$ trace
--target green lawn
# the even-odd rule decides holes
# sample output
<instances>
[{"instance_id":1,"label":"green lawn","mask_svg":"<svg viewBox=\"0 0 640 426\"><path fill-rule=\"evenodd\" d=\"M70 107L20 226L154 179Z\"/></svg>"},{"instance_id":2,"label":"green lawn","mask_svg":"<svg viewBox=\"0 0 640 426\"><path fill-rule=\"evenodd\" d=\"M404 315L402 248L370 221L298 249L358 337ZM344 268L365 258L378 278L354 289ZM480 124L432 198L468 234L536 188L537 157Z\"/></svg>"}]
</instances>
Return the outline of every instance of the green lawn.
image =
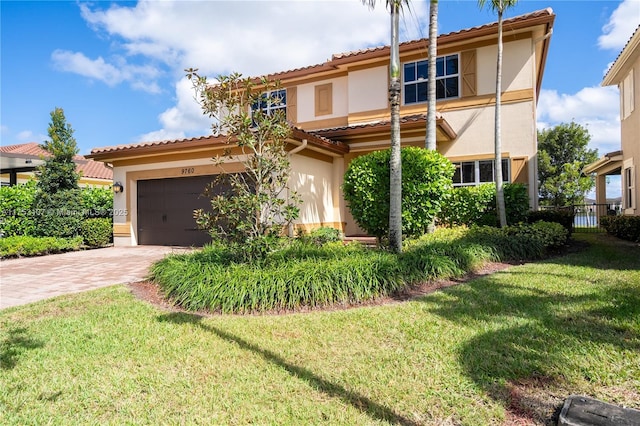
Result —
<instances>
[{"instance_id":1,"label":"green lawn","mask_svg":"<svg viewBox=\"0 0 640 426\"><path fill-rule=\"evenodd\" d=\"M273 316L214 316L208 318L159 310L134 298L126 287L118 286L0 311L0 424L396 424L471 425L500 424L517 416L542 420L570 393L580 393L640 409L640 247L601 235L574 235L591 244L588 249L551 260L519 266L409 302L344 310Z\"/></svg>"}]
</instances>

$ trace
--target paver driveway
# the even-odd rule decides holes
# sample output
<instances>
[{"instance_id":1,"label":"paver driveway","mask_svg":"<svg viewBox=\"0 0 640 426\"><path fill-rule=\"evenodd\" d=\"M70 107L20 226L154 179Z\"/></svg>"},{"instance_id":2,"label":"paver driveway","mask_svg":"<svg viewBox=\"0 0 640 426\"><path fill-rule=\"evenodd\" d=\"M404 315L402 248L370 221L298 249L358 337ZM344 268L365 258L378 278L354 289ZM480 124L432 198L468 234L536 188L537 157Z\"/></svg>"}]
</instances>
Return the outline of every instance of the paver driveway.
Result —
<instances>
[{"instance_id":1,"label":"paver driveway","mask_svg":"<svg viewBox=\"0 0 640 426\"><path fill-rule=\"evenodd\" d=\"M115 284L139 281L145 278L152 262L173 251L184 251L184 249L156 246L135 246L133 247L113 247L37 257L5 260L0 261L0 309L29 303L47 298L99 288Z\"/></svg>"}]
</instances>

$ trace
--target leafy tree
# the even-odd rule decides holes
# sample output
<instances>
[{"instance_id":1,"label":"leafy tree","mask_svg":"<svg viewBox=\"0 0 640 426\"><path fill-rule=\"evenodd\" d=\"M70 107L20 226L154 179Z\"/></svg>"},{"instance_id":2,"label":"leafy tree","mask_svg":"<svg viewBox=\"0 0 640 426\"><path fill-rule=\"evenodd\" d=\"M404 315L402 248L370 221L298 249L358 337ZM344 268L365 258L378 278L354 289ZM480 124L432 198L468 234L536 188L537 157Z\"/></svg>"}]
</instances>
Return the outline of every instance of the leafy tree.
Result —
<instances>
[{"instance_id":1,"label":"leafy tree","mask_svg":"<svg viewBox=\"0 0 640 426\"><path fill-rule=\"evenodd\" d=\"M223 154L213 159L224 171L225 161L239 162L246 169L241 173L221 173L216 180L206 188L205 193L211 200L212 211L196 210L193 215L199 227L207 230L217 240L238 245L245 260L259 259L271 250L285 227L299 216L299 197L294 193L289 193L288 182L291 171L289 157L285 148L287 139L292 132L284 109L265 111L259 107L265 102L276 105L282 101L276 95L279 85L264 78L256 85L254 81L237 73L218 77L218 84L209 85L206 77L200 76L195 69L188 69L187 76L192 82L204 112L216 120L212 127L215 134L226 135L229 146Z\"/></svg>"},{"instance_id":2,"label":"leafy tree","mask_svg":"<svg viewBox=\"0 0 640 426\"><path fill-rule=\"evenodd\" d=\"M45 141L42 146L51 156L45 160L44 164L38 168L37 173L38 182L37 186L41 191L51 194L63 190L78 189L78 184L79 176L75 169L76 165L72 159L79 152L75 138L73 136L74 131L71 126L66 121L63 109L57 107L50 113L51 119L48 129L48 133L50 140Z\"/></svg>"},{"instance_id":3,"label":"leafy tree","mask_svg":"<svg viewBox=\"0 0 640 426\"><path fill-rule=\"evenodd\" d=\"M401 151L404 172L402 178L402 203L403 233L408 236L419 236L425 233L446 200L445 196L451 187L454 168L450 161L436 151L415 147L405 147ZM377 151L355 158L350 164L345 174L343 189L345 199L355 220L364 230L382 240L389 232L389 206L386 202L389 196L390 188L389 174L391 149Z\"/></svg>"},{"instance_id":4,"label":"leafy tree","mask_svg":"<svg viewBox=\"0 0 640 426\"><path fill-rule=\"evenodd\" d=\"M391 128L390 133L390 143L391 149L389 178L390 182L389 201L389 227L388 225L390 248L394 251L399 253L402 249L402 182L401 144L400 129L400 94L401 90L400 75L399 42L399 16L403 5L409 7L409 0L386 0L387 5L390 9L391 25L390 62L390 81L389 92ZM371 7L375 6L376 0L362 0Z\"/></svg>"},{"instance_id":5,"label":"leafy tree","mask_svg":"<svg viewBox=\"0 0 640 426\"><path fill-rule=\"evenodd\" d=\"M501 119L502 72L503 52L503 14L505 10L516 5L517 0L489 0L489 6L498 14L498 36L496 86L495 125L495 134L494 138L495 142L495 173L494 177L496 186L496 207L498 212L499 222L501 227L507 227L502 171ZM482 9L488 0L478 0L478 6Z\"/></svg>"},{"instance_id":6,"label":"leafy tree","mask_svg":"<svg viewBox=\"0 0 640 426\"><path fill-rule=\"evenodd\" d=\"M51 122L48 129L49 140L45 141L42 146L50 155L38 169L36 173L38 180L34 203L35 220L36 226L34 232L36 236L65 237L76 236L82 221L81 199L78 184L79 176L75 169L73 158L78 152L77 142L73 136L74 130L67 122L62 108L56 108L51 113Z\"/></svg>"},{"instance_id":7,"label":"leafy tree","mask_svg":"<svg viewBox=\"0 0 640 426\"><path fill-rule=\"evenodd\" d=\"M538 169L540 202L544 205L557 206L565 206L584 203L584 195L595 186L594 177L582 175L582 169L588 164L598 159L597 149L587 149L590 138L588 130L584 127L572 121L571 123L562 123L552 128L543 130L538 132Z\"/></svg>"}]
</instances>

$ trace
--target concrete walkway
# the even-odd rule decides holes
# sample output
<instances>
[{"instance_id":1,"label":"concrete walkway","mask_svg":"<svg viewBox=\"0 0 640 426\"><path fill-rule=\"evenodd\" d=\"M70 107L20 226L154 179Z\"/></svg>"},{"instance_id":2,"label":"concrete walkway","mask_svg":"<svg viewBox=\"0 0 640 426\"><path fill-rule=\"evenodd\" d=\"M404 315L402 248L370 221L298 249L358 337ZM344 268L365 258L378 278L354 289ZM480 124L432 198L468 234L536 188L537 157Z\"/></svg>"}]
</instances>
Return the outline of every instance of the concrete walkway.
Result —
<instances>
[{"instance_id":1,"label":"concrete walkway","mask_svg":"<svg viewBox=\"0 0 640 426\"><path fill-rule=\"evenodd\" d=\"M4 260L0 261L0 309L21 305L61 295L90 290L111 285L139 281L144 279L152 262L161 258L168 253L176 251L185 252L182 248L154 246L137 246L135 247L113 247L37 257Z\"/></svg>"}]
</instances>

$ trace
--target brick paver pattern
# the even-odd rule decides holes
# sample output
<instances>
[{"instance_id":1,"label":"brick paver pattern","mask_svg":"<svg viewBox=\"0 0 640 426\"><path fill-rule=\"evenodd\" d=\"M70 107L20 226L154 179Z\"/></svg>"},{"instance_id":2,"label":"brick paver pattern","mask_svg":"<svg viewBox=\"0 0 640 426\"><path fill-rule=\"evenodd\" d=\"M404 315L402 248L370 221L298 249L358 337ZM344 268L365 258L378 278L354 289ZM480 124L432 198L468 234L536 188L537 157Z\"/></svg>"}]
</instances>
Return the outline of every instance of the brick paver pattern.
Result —
<instances>
[{"instance_id":1,"label":"brick paver pattern","mask_svg":"<svg viewBox=\"0 0 640 426\"><path fill-rule=\"evenodd\" d=\"M127 283L143 280L147 277L149 267L155 261L172 252L185 250L181 248L154 246L135 246L131 247L113 247L37 257L0 260L0 309L29 303L61 295L90 290L111 285Z\"/></svg>"}]
</instances>

